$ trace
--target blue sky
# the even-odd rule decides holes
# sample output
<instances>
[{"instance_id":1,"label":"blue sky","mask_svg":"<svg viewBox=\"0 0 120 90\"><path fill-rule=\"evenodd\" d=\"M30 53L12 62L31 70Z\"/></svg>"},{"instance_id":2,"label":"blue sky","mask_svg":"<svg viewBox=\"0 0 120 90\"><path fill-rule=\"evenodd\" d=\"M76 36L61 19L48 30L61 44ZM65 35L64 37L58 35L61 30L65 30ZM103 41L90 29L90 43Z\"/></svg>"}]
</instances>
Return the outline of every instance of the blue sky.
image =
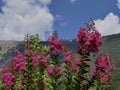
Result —
<instances>
[{"instance_id":1,"label":"blue sky","mask_svg":"<svg viewBox=\"0 0 120 90\"><path fill-rule=\"evenodd\" d=\"M54 27L59 33L59 37L62 38L68 39L71 38L75 38L78 30L79 30L80 27L85 25L85 21L86 22L91 18L96 19L94 20L99 19L104 19L104 17L111 12L112 12L117 15L119 15L120 13L118 8L116 4L118 2L115 0L76 0L75 2L71 3L70 4L70 0L53 0L50 6L49 5L51 13L55 16L59 16L59 17L55 19L59 19L54 22Z\"/></svg>"},{"instance_id":2,"label":"blue sky","mask_svg":"<svg viewBox=\"0 0 120 90\"><path fill-rule=\"evenodd\" d=\"M91 18L93 18L96 24L96 27L103 36L118 33L120 32L120 24L119 20L120 16L120 0L0 0L0 40L23 40L24 35L28 33L32 34L36 34L36 33L40 34L41 41L42 40L46 40L53 30L57 30L59 35L59 38L62 39L72 39L76 38L77 33L79 29L81 26L85 26L85 23Z\"/></svg>"}]
</instances>

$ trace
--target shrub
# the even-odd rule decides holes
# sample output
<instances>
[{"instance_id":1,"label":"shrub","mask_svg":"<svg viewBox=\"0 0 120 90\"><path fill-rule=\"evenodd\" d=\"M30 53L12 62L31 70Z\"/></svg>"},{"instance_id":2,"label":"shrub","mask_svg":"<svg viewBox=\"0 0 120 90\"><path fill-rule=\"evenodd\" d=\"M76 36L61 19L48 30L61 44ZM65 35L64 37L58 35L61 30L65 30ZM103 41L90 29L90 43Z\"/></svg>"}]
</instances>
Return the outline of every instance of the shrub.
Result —
<instances>
[{"instance_id":1,"label":"shrub","mask_svg":"<svg viewBox=\"0 0 120 90\"><path fill-rule=\"evenodd\" d=\"M54 37L56 36L51 36L48 41L49 42L49 46L45 46L40 43L39 35L28 35L25 39L24 48L24 52L23 54L17 50L15 50L15 53L10 67L2 66L1 87L2 89L7 90L88 90L92 88L96 90L112 90L112 86L111 81L112 73L114 69L114 65L111 61L110 55L106 53L97 57L95 61L95 65L91 67L90 62L91 64L90 55L92 54L96 55L98 51L99 52L100 47L102 44L102 38L100 34L97 30L87 31L87 29L85 28L80 28L80 29L77 36L77 41L78 45L77 50L78 48L78 54L76 54L71 51L63 44L62 40L59 40ZM63 57L64 63L60 64L60 59L61 55L65 56Z\"/></svg>"}]
</instances>

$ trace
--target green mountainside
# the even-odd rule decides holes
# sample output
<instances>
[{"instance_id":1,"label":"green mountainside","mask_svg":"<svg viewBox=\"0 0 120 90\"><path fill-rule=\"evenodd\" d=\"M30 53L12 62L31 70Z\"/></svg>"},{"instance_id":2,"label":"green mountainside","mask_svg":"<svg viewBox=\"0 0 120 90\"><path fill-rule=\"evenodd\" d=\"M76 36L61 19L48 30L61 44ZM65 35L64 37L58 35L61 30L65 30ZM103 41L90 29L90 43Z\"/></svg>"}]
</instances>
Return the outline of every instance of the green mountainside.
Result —
<instances>
[{"instance_id":1,"label":"green mountainside","mask_svg":"<svg viewBox=\"0 0 120 90\"><path fill-rule=\"evenodd\" d=\"M120 83L120 34L114 34L116 35L112 35L104 37L104 42L102 47L101 48L101 52L108 52L111 56L112 60L115 64L116 68L113 74L113 82L114 90L120 90L120 85L119 87Z\"/></svg>"}]
</instances>

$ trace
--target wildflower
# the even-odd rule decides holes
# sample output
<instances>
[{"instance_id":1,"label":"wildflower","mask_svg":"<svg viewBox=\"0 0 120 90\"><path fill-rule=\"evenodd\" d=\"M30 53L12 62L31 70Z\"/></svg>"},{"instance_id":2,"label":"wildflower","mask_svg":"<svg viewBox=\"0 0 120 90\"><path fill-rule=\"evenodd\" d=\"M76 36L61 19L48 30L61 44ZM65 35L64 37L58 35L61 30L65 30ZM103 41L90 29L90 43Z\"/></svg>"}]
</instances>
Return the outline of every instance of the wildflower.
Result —
<instances>
[{"instance_id":1,"label":"wildflower","mask_svg":"<svg viewBox=\"0 0 120 90\"><path fill-rule=\"evenodd\" d=\"M80 28L80 32L79 30L77 37L79 38L77 38L77 42L83 44L88 40L88 31L87 33L86 28L82 28L84 27Z\"/></svg>"},{"instance_id":2,"label":"wildflower","mask_svg":"<svg viewBox=\"0 0 120 90\"><path fill-rule=\"evenodd\" d=\"M16 80L15 76L11 73L4 73L2 76L2 82L5 83L6 87L8 88L14 85Z\"/></svg>"},{"instance_id":3,"label":"wildflower","mask_svg":"<svg viewBox=\"0 0 120 90\"><path fill-rule=\"evenodd\" d=\"M108 83L107 88L109 90L112 88L112 85L110 84L109 85Z\"/></svg>"},{"instance_id":4,"label":"wildflower","mask_svg":"<svg viewBox=\"0 0 120 90\"><path fill-rule=\"evenodd\" d=\"M47 69L47 73L50 78L54 73L54 69L53 71L52 67L48 66Z\"/></svg>"},{"instance_id":5,"label":"wildflower","mask_svg":"<svg viewBox=\"0 0 120 90\"><path fill-rule=\"evenodd\" d=\"M35 67L37 67L39 64L41 58L38 54L38 57L37 55L35 56L31 56L32 58L32 65Z\"/></svg>"},{"instance_id":6,"label":"wildflower","mask_svg":"<svg viewBox=\"0 0 120 90\"><path fill-rule=\"evenodd\" d=\"M2 73L7 73L9 70L6 66L2 65L1 69L2 67Z\"/></svg>"},{"instance_id":7,"label":"wildflower","mask_svg":"<svg viewBox=\"0 0 120 90\"><path fill-rule=\"evenodd\" d=\"M41 58L40 62L41 62L43 67L46 67L49 59L50 59L50 55L46 55L48 56L41 56Z\"/></svg>"},{"instance_id":8,"label":"wildflower","mask_svg":"<svg viewBox=\"0 0 120 90\"><path fill-rule=\"evenodd\" d=\"M103 83L108 81L108 76L106 75L101 78L101 82L103 82Z\"/></svg>"},{"instance_id":9,"label":"wildflower","mask_svg":"<svg viewBox=\"0 0 120 90\"><path fill-rule=\"evenodd\" d=\"M102 72L106 72L110 70L111 69L112 71L113 67L113 64L111 63L109 55L106 53L105 55L101 55L97 58L95 63L98 69L102 71Z\"/></svg>"},{"instance_id":10,"label":"wildflower","mask_svg":"<svg viewBox=\"0 0 120 90\"><path fill-rule=\"evenodd\" d=\"M72 61L72 66L73 72L74 70L77 74L79 71L79 66L82 64L80 56L79 58L76 58L78 59L73 62Z\"/></svg>"},{"instance_id":11,"label":"wildflower","mask_svg":"<svg viewBox=\"0 0 120 90\"><path fill-rule=\"evenodd\" d=\"M96 67L94 68L94 72L95 74L97 79L104 83L108 81L110 78L114 69L114 63L113 65L110 59L110 57L106 52L104 55L100 55L96 60L95 65L96 63Z\"/></svg>"},{"instance_id":12,"label":"wildflower","mask_svg":"<svg viewBox=\"0 0 120 90\"><path fill-rule=\"evenodd\" d=\"M98 31L96 30L95 30L91 33L89 33L89 43L90 41L89 50L87 51L92 52L98 52L99 50L99 48L102 44L102 37Z\"/></svg>"},{"instance_id":13,"label":"wildflower","mask_svg":"<svg viewBox=\"0 0 120 90\"><path fill-rule=\"evenodd\" d=\"M68 66L72 66L73 58L72 52L68 51L65 53L64 60L66 65Z\"/></svg>"},{"instance_id":14,"label":"wildflower","mask_svg":"<svg viewBox=\"0 0 120 90\"><path fill-rule=\"evenodd\" d=\"M13 66L14 70L20 72L25 70L26 69L25 62L25 61L21 54L17 53L19 55L16 55L13 59Z\"/></svg>"},{"instance_id":15,"label":"wildflower","mask_svg":"<svg viewBox=\"0 0 120 90\"><path fill-rule=\"evenodd\" d=\"M59 66L57 66L56 69L56 76L60 76L62 73L62 68Z\"/></svg>"},{"instance_id":16,"label":"wildflower","mask_svg":"<svg viewBox=\"0 0 120 90\"><path fill-rule=\"evenodd\" d=\"M64 51L64 47L62 41L63 40L59 40L55 39L52 35L51 39L50 37L48 41L50 42L49 51L50 49L51 53L56 55L60 54Z\"/></svg>"},{"instance_id":17,"label":"wildflower","mask_svg":"<svg viewBox=\"0 0 120 90\"><path fill-rule=\"evenodd\" d=\"M87 86L88 82L86 81L82 81L82 85L85 86Z\"/></svg>"},{"instance_id":18,"label":"wildflower","mask_svg":"<svg viewBox=\"0 0 120 90\"><path fill-rule=\"evenodd\" d=\"M87 32L86 28L80 28L80 32L79 30L77 37L79 38L77 38L78 46L78 52L86 53L91 52L93 52L94 53L99 51L99 46L101 46L102 42L102 38L100 34L97 30L95 30L91 32Z\"/></svg>"},{"instance_id":19,"label":"wildflower","mask_svg":"<svg viewBox=\"0 0 120 90\"><path fill-rule=\"evenodd\" d=\"M31 50L25 50L24 55L24 56L28 57L35 56L37 54Z\"/></svg>"},{"instance_id":20,"label":"wildflower","mask_svg":"<svg viewBox=\"0 0 120 90\"><path fill-rule=\"evenodd\" d=\"M19 85L18 88L18 90L24 90L24 86L23 85Z\"/></svg>"},{"instance_id":21,"label":"wildflower","mask_svg":"<svg viewBox=\"0 0 120 90\"><path fill-rule=\"evenodd\" d=\"M62 73L62 68L60 66L56 66L54 70L52 67L48 66L47 68L48 76L51 77L52 76L58 78Z\"/></svg>"}]
</instances>

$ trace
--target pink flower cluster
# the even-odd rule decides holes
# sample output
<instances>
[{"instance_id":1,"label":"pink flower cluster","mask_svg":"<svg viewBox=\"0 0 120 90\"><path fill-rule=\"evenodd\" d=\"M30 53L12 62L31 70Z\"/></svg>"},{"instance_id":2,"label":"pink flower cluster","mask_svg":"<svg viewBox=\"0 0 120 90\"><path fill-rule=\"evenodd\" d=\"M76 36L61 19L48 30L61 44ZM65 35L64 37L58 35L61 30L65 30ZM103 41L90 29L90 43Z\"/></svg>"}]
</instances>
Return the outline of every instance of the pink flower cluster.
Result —
<instances>
[{"instance_id":1,"label":"pink flower cluster","mask_svg":"<svg viewBox=\"0 0 120 90\"><path fill-rule=\"evenodd\" d=\"M24 86L23 85L19 85L18 88L18 90L24 90Z\"/></svg>"},{"instance_id":2,"label":"pink flower cluster","mask_svg":"<svg viewBox=\"0 0 120 90\"><path fill-rule=\"evenodd\" d=\"M53 77L51 76L58 78L62 73L62 68L60 66L56 66L54 70L50 65L49 67L48 65L47 70L48 77Z\"/></svg>"},{"instance_id":3,"label":"pink flower cluster","mask_svg":"<svg viewBox=\"0 0 120 90\"><path fill-rule=\"evenodd\" d=\"M41 63L42 66L45 67L47 66L48 61L50 57L48 54L48 56L44 56L36 55L37 56L32 56L32 64L35 68L36 67Z\"/></svg>"},{"instance_id":4,"label":"pink flower cluster","mask_svg":"<svg viewBox=\"0 0 120 90\"><path fill-rule=\"evenodd\" d=\"M62 40L58 40L53 36L51 36L48 41L49 41L50 44L49 49L52 53L53 54L57 55L62 53L64 50L64 48Z\"/></svg>"},{"instance_id":5,"label":"pink flower cluster","mask_svg":"<svg viewBox=\"0 0 120 90\"><path fill-rule=\"evenodd\" d=\"M66 65L68 66L72 66L72 65L74 58L74 57L71 51L67 51L65 54L64 59Z\"/></svg>"},{"instance_id":6,"label":"pink flower cluster","mask_svg":"<svg viewBox=\"0 0 120 90\"><path fill-rule=\"evenodd\" d=\"M40 62L41 62L43 67L47 67L47 64L50 58L50 55L46 55L48 56L41 56L41 58Z\"/></svg>"},{"instance_id":7,"label":"pink flower cluster","mask_svg":"<svg viewBox=\"0 0 120 90\"><path fill-rule=\"evenodd\" d=\"M78 70L78 66L82 64L81 59L80 57L74 56L74 54L70 51L66 51L68 52L65 52L64 60L65 64L73 70L73 71L78 72L79 68Z\"/></svg>"},{"instance_id":8,"label":"pink flower cluster","mask_svg":"<svg viewBox=\"0 0 120 90\"><path fill-rule=\"evenodd\" d=\"M54 73L54 71L52 67L50 66L47 67L47 72L49 77L53 75Z\"/></svg>"},{"instance_id":9,"label":"pink flower cluster","mask_svg":"<svg viewBox=\"0 0 120 90\"><path fill-rule=\"evenodd\" d=\"M25 55L26 59L30 58L31 56L35 56L37 54L31 50L25 50L24 53L24 57Z\"/></svg>"},{"instance_id":10,"label":"pink flower cluster","mask_svg":"<svg viewBox=\"0 0 120 90\"><path fill-rule=\"evenodd\" d=\"M25 70L26 68L25 64L25 60L21 53L17 50L15 51L15 55L13 59L13 66L14 70L20 72Z\"/></svg>"},{"instance_id":11,"label":"pink flower cluster","mask_svg":"<svg viewBox=\"0 0 120 90\"><path fill-rule=\"evenodd\" d=\"M33 67L37 67L39 65L41 57L38 55L34 55L36 56L32 56L32 63Z\"/></svg>"},{"instance_id":12,"label":"pink flower cluster","mask_svg":"<svg viewBox=\"0 0 120 90\"><path fill-rule=\"evenodd\" d=\"M72 67L75 72L78 73L79 71L79 66L82 64L80 56L79 58L75 58L77 59L72 63Z\"/></svg>"},{"instance_id":13,"label":"pink flower cluster","mask_svg":"<svg viewBox=\"0 0 120 90\"><path fill-rule=\"evenodd\" d=\"M25 50L25 53L24 53L26 60L30 60L30 61L32 65L32 66L36 68L41 62L42 66L46 67L49 59L50 57L48 54L47 56L41 55L37 55L36 53L31 50Z\"/></svg>"},{"instance_id":14,"label":"pink flower cluster","mask_svg":"<svg viewBox=\"0 0 120 90\"><path fill-rule=\"evenodd\" d=\"M114 63L113 65L110 59L110 57L106 52L104 55L100 55L96 60L95 65L96 63L96 69L95 67L94 72L95 74L97 79L101 80L102 83L103 81L103 83L108 81L111 76L114 69Z\"/></svg>"},{"instance_id":15,"label":"pink flower cluster","mask_svg":"<svg viewBox=\"0 0 120 90\"><path fill-rule=\"evenodd\" d=\"M8 88L14 85L16 80L16 78L12 73L8 72L9 73L4 73L2 76L2 82L5 83L6 87Z\"/></svg>"},{"instance_id":16,"label":"pink flower cluster","mask_svg":"<svg viewBox=\"0 0 120 90\"><path fill-rule=\"evenodd\" d=\"M40 58L42 57L38 56L37 55L37 54L31 50L25 50L24 54L25 60L30 63L32 63L30 64L34 67L37 67L39 64Z\"/></svg>"},{"instance_id":17,"label":"pink flower cluster","mask_svg":"<svg viewBox=\"0 0 120 90\"><path fill-rule=\"evenodd\" d=\"M93 32L89 32L85 29L87 28L80 28L80 29L77 36L78 48L78 52L84 53L89 52L93 52L94 53L99 51L99 46L101 46L102 42L102 38L100 34L97 30L91 31Z\"/></svg>"},{"instance_id":18,"label":"pink flower cluster","mask_svg":"<svg viewBox=\"0 0 120 90\"><path fill-rule=\"evenodd\" d=\"M2 67L2 72L3 74L9 72L9 68L5 67L7 66L2 65L1 69Z\"/></svg>"}]
</instances>

